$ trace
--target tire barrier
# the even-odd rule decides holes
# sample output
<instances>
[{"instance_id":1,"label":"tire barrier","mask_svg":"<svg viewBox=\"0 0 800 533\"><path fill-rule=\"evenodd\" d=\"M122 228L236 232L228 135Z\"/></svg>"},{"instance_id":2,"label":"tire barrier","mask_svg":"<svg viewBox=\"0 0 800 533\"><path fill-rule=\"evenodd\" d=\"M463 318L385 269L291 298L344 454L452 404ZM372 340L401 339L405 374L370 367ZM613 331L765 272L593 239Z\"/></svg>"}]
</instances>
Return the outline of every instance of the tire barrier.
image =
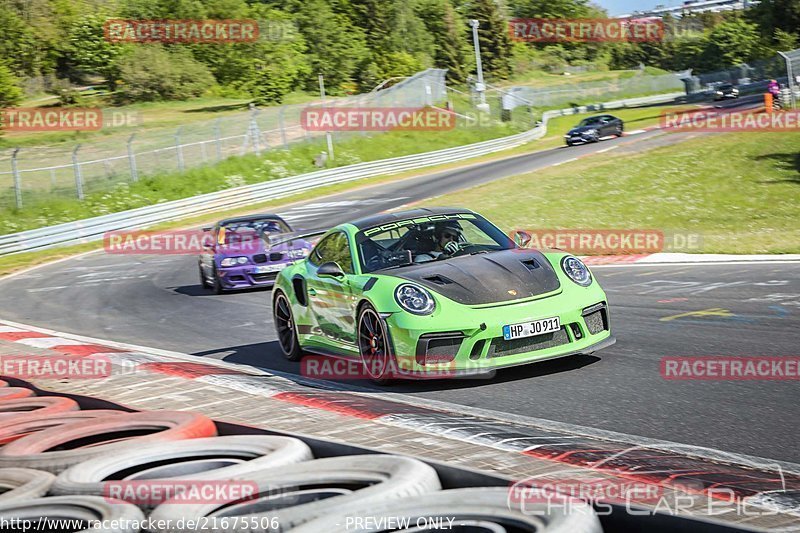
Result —
<instances>
[{"instance_id":1,"label":"tire barrier","mask_svg":"<svg viewBox=\"0 0 800 533\"><path fill-rule=\"evenodd\" d=\"M52 487L52 494L71 494L104 495L107 480L205 479L235 479L255 472L264 471L312 459L312 451L302 440L286 437L253 435L234 435L166 443L155 442L113 454L105 454L74 465L60 474Z\"/></svg>"},{"instance_id":2,"label":"tire barrier","mask_svg":"<svg viewBox=\"0 0 800 533\"><path fill-rule=\"evenodd\" d=\"M182 519L199 523L212 517L230 519L234 531L285 530L314 518L356 506L361 507L386 501L428 494L441 488L438 476L432 467L416 459L387 455L356 455L315 460L277 469L253 473L243 477L241 481L251 481L257 483L258 495L245 501L218 501L207 504L184 504L167 501L157 507L150 516L157 523L173 524L172 528L151 530L158 533L183 533L191 530L173 527Z\"/></svg>"},{"instance_id":3,"label":"tire barrier","mask_svg":"<svg viewBox=\"0 0 800 533\"><path fill-rule=\"evenodd\" d=\"M56 477L48 472L37 470L21 468L6 468L0 470L0 488L6 489L0 496L0 504L7 503L13 501L37 498L46 495Z\"/></svg>"},{"instance_id":4,"label":"tire barrier","mask_svg":"<svg viewBox=\"0 0 800 533\"><path fill-rule=\"evenodd\" d=\"M77 401L59 396L34 396L31 390L0 385L0 391L12 391L0 399L0 520L27 521L26 528L44 531L58 529L56 520L73 522L58 530L115 533L172 533L197 531L198 524L211 524L219 532L272 531L302 533L398 531L407 533L437 530L428 526L437 520L449 530L503 533L561 532L601 533L596 514L585 504L586 512L562 514L538 511L534 517L508 504L508 488L443 489L437 472L430 465L413 458L381 454L340 456L315 459L309 445L295 437L264 435L218 435L215 423L203 415L189 412L165 411L129 413L115 410L80 410ZM405 520L407 526L378 529L375 520L360 528L347 521L354 516L365 517L392 517ZM141 500L141 492L109 491L120 486L161 490L169 486L180 489L155 502ZM249 486L249 493L220 491L209 499L206 492L194 500L186 499L193 485L222 487Z\"/></svg>"},{"instance_id":5,"label":"tire barrier","mask_svg":"<svg viewBox=\"0 0 800 533\"><path fill-rule=\"evenodd\" d=\"M13 418L23 417L30 414L44 414L61 413L71 411L78 411L80 408L76 401L65 397L47 396L45 397L36 397L16 399L11 399L0 401L0 420L4 421Z\"/></svg>"},{"instance_id":6,"label":"tire barrier","mask_svg":"<svg viewBox=\"0 0 800 533\"><path fill-rule=\"evenodd\" d=\"M545 503L520 505L508 504L509 492L507 488L471 488L448 490L400 500L392 500L369 506L353 505L322 518L310 521L296 528L291 529L289 533L363 533L384 531L393 526L396 533L430 531L435 529L495 533L532 533L536 532L559 533L603 533L598 517L589 504L576 502L572 504L569 514L553 509L548 510Z\"/></svg>"},{"instance_id":7,"label":"tire barrier","mask_svg":"<svg viewBox=\"0 0 800 533\"><path fill-rule=\"evenodd\" d=\"M0 448L0 468L14 466L34 468L57 473L75 464L107 452L139 446L141 441L153 440L170 441L213 436L217 434L214 422L202 415L187 412L171 411L123 413L117 416L96 418L81 424L69 424L41 431L18 439Z\"/></svg>"},{"instance_id":8,"label":"tire barrier","mask_svg":"<svg viewBox=\"0 0 800 533\"><path fill-rule=\"evenodd\" d=\"M5 445L20 438L33 433L75 422L84 422L88 420L126 414L122 411L108 410L89 410L85 411L73 411L62 413L25 413L8 420L0 420L0 445Z\"/></svg>"},{"instance_id":9,"label":"tire barrier","mask_svg":"<svg viewBox=\"0 0 800 533\"><path fill-rule=\"evenodd\" d=\"M24 398L27 398L35 396L34 391L25 388L17 387L0 387L0 402Z\"/></svg>"},{"instance_id":10,"label":"tire barrier","mask_svg":"<svg viewBox=\"0 0 800 533\"><path fill-rule=\"evenodd\" d=\"M0 520L9 523L28 521L41 524L55 524L70 521L74 525L65 530L98 533L137 533L141 530L131 527L135 524L141 524L145 517L139 508L127 503L94 496L56 496L32 499L24 501L14 501L0 504ZM111 526L97 528L90 525L96 522ZM75 529L75 524L85 524L79 529ZM34 530L48 531L48 529L35 528Z\"/></svg>"}]
</instances>

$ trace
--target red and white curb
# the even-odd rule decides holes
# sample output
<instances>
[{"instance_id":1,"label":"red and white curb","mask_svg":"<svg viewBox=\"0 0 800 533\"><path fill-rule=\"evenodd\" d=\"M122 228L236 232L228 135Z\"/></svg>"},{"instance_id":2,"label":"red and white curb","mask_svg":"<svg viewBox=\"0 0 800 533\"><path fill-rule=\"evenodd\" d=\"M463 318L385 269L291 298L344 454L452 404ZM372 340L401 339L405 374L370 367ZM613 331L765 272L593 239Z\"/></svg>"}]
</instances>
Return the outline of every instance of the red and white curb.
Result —
<instances>
[{"instance_id":1,"label":"red and white curb","mask_svg":"<svg viewBox=\"0 0 800 533\"><path fill-rule=\"evenodd\" d=\"M205 362L189 355L69 334L7 321L0 321L0 339L19 345L22 353L25 347L44 348L58 353L83 357L104 356L119 364L137 363L144 379L151 380L153 373L200 381L218 387L269 398L295 405L361 419L388 426L520 454L577 468L590 469L609 475L667 488L674 487L685 492L691 486L693 492L714 497L722 490L728 490L751 505L768 507L782 513L800 516L800 466L660 441L655 441L605 432L600 436L590 436L593 430L533 419L517 420L496 417L469 407L412 403L413 399L395 394L379 396L351 391L313 390L298 383L299 378L289 379L251 367L216 361ZM327 383L332 390L338 384Z\"/></svg>"},{"instance_id":2,"label":"red and white curb","mask_svg":"<svg viewBox=\"0 0 800 533\"><path fill-rule=\"evenodd\" d=\"M581 259L588 265L607 265L628 266L632 265L645 266L672 265L713 265L736 264L780 264L800 262L800 254L773 254L751 255L723 254L658 253L639 254L608 256L582 256Z\"/></svg>"}]
</instances>

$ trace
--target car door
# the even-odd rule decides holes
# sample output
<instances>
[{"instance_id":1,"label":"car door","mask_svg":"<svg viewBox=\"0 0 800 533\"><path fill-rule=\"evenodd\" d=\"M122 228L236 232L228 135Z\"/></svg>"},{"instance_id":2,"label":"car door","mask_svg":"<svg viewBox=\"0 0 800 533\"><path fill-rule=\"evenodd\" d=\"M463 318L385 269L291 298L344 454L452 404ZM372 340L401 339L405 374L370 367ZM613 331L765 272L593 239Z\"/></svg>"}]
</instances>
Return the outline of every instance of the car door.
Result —
<instances>
[{"instance_id":1,"label":"car door","mask_svg":"<svg viewBox=\"0 0 800 533\"><path fill-rule=\"evenodd\" d=\"M219 228L216 226L204 232L203 239L204 246L200 256L200 267L203 274L207 279L211 279L213 271L215 254Z\"/></svg>"},{"instance_id":2,"label":"car door","mask_svg":"<svg viewBox=\"0 0 800 533\"><path fill-rule=\"evenodd\" d=\"M307 286L309 306L317 324L326 338L355 345L355 299L351 283L354 272L351 243L345 232L336 232L327 236L317 244L309 257L308 264ZM319 267L328 262L336 263L346 275L342 279L318 276Z\"/></svg>"},{"instance_id":3,"label":"car door","mask_svg":"<svg viewBox=\"0 0 800 533\"><path fill-rule=\"evenodd\" d=\"M613 122L609 116L602 116L601 119L601 124L599 128L599 136L604 137L612 135L615 129Z\"/></svg>"}]
</instances>

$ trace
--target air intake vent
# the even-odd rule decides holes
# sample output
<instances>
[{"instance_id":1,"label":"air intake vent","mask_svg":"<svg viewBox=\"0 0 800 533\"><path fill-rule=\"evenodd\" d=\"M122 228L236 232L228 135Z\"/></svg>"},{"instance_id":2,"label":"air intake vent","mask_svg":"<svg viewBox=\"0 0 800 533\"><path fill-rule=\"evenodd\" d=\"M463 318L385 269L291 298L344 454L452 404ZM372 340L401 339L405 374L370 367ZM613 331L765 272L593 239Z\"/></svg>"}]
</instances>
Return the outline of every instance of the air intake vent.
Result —
<instances>
[{"instance_id":1,"label":"air intake vent","mask_svg":"<svg viewBox=\"0 0 800 533\"><path fill-rule=\"evenodd\" d=\"M438 285L444 285L451 284L454 282L447 278L440 275L434 275L436 276L431 276L423 278L425 281L429 281Z\"/></svg>"},{"instance_id":2,"label":"air intake vent","mask_svg":"<svg viewBox=\"0 0 800 533\"><path fill-rule=\"evenodd\" d=\"M540 268L540 267L539 263L535 260L537 259L530 259L521 261L522 264L526 266L530 271Z\"/></svg>"}]
</instances>

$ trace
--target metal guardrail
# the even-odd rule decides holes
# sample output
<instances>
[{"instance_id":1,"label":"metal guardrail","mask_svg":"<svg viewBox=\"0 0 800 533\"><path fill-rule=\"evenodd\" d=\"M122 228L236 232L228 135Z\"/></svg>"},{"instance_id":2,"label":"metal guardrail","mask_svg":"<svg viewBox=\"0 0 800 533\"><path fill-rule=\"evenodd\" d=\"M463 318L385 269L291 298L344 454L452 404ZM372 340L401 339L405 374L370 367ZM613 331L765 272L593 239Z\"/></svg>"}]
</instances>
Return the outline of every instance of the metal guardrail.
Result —
<instances>
[{"instance_id":1,"label":"metal guardrail","mask_svg":"<svg viewBox=\"0 0 800 533\"><path fill-rule=\"evenodd\" d=\"M505 137L458 147L330 169L220 191L73 222L0 236L0 255L99 241L106 232L146 227L150 225L285 197L320 187L359 179L391 174L473 158L509 149L543 137L546 133L547 122L554 117L590 111L672 101L685 93L670 94L631 99L546 112L541 123L531 130Z\"/></svg>"}]
</instances>

